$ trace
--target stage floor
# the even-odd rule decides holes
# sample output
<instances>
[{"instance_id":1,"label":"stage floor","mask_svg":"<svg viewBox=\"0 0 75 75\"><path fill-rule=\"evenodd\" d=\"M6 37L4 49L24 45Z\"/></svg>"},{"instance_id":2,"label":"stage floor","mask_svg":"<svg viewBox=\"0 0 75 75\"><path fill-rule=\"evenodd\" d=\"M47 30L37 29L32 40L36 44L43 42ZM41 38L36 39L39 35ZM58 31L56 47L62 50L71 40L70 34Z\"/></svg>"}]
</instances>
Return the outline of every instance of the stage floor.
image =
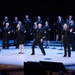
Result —
<instances>
[{"instance_id":1,"label":"stage floor","mask_svg":"<svg viewBox=\"0 0 75 75\"><path fill-rule=\"evenodd\" d=\"M0 64L7 64L11 65L24 66L24 62L31 61L36 61L37 62L42 61L57 62L61 62L68 68L74 69L75 71L75 51L71 51L71 57L63 57L64 54L62 53L64 53L63 46L61 51L61 46L55 46L57 47L51 46L48 48L44 48L46 53L46 55L44 56L38 46L35 46L38 48L35 48L35 55L31 55L32 51L32 46L24 46L24 54L18 54L20 50L19 49L15 49L15 46L10 46L9 49L2 49L2 47L0 47L1 50L0 55ZM54 49L55 48L57 49Z\"/></svg>"}]
</instances>

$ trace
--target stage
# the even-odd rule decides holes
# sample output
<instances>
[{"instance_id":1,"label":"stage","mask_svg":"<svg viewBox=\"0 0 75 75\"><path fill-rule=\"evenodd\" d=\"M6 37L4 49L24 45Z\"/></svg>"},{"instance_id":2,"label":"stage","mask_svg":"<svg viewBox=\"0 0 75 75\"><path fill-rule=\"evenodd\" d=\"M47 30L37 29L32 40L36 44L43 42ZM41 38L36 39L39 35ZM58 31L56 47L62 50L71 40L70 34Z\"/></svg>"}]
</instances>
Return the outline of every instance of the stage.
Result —
<instances>
[{"instance_id":1,"label":"stage","mask_svg":"<svg viewBox=\"0 0 75 75\"><path fill-rule=\"evenodd\" d=\"M1 51L0 54L0 64L9 65L11 65L23 67L24 66L24 62L30 61L34 61L38 62L41 61L56 62L60 62L64 64L66 68L66 69L75 70L75 51L71 51L71 57L63 57L64 53L63 55L64 52L63 47L63 44L61 48L61 45L55 45L55 46L51 44L49 47L50 48L44 48L46 53L46 55L44 56L38 46L36 46L35 51L35 55L31 55L32 51L32 45L31 44L29 45L25 45L24 48L24 54L18 54L20 50L19 49L15 49L15 46L10 46L9 49L2 49L2 46L0 46Z\"/></svg>"}]
</instances>

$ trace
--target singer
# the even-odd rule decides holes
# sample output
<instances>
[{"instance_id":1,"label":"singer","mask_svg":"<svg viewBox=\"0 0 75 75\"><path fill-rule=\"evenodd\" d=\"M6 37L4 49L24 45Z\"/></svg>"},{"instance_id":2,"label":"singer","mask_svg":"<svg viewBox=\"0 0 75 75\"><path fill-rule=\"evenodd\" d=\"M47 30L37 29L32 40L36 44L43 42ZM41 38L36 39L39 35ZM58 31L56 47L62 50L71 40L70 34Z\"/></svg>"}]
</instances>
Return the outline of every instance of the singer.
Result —
<instances>
[{"instance_id":1,"label":"singer","mask_svg":"<svg viewBox=\"0 0 75 75\"><path fill-rule=\"evenodd\" d=\"M34 55L35 54L34 49L37 44L39 45L39 47L41 50L43 54L43 55L47 55L46 54L43 47L43 40L45 36L44 37L45 33L44 35L44 28L43 30L42 25L43 24L39 23L35 31L35 37L32 47L32 54L30 55Z\"/></svg>"}]
</instances>

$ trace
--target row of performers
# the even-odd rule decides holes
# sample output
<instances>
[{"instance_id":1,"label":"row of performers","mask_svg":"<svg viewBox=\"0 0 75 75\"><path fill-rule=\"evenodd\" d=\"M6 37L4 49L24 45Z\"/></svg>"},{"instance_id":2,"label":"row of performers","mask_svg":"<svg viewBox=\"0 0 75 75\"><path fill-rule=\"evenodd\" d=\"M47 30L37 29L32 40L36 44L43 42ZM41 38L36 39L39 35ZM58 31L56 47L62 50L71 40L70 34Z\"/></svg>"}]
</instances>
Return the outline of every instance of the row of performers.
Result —
<instances>
[{"instance_id":1,"label":"row of performers","mask_svg":"<svg viewBox=\"0 0 75 75\"><path fill-rule=\"evenodd\" d=\"M75 46L74 45L75 41L74 43L75 38L74 40L75 34L75 32L72 31L75 29L75 27L69 28L68 24L66 23L64 23L63 26L62 34L62 38L64 46L64 57L66 57L67 56L67 52L68 52L68 57L72 56L71 55L70 44L70 40L72 40L72 44L73 48L72 46L73 52L75 49L73 49ZM46 41L46 35L48 35L48 33L46 33L46 26L45 28L41 26L43 25L41 24L40 22L34 30L34 41L32 47L32 54L30 55L34 55L35 53L34 49L37 44L38 44L39 47L44 55L46 55L46 53L43 47L43 40L45 39ZM18 43L16 44L18 44L21 51L20 50L19 54L23 54L24 52L24 40L25 42L24 37L25 37L24 33L26 33L25 29L24 29L23 25L22 25L18 23L16 28L16 32L15 30L17 37L16 35L17 41ZM3 47L4 49L6 45L8 49L9 47L9 37L11 32L15 32L13 31L11 31L11 29L9 25L9 23L6 23L5 27L3 29Z\"/></svg>"},{"instance_id":2,"label":"row of performers","mask_svg":"<svg viewBox=\"0 0 75 75\"><path fill-rule=\"evenodd\" d=\"M56 42L61 39L61 33L63 29L63 24L66 23L69 25L70 28L73 24L74 26L74 21L72 16L70 15L68 19L67 18L65 22L62 18L62 16L58 16L57 20L56 21L55 23L54 21L54 25L53 23L51 27L53 27L51 29L54 34L54 39ZM28 42L29 44L30 40L30 36L33 25L33 23L31 19L30 20L29 15L25 15L25 18L22 23L22 21L20 22L24 25L26 32L26 42ZM17 25L19 21L18 17L15 17L13 22L10 22L9 18L8 20L8 16L5 16L4 20L1 27L3 29L6 23L8 22L10 25L11 29L15 31L16 27L16 25ZM34 23L34 25L36 21L38 25L38 23L41 23L43 26L46 25L46 22L44 23L40 16L37 16L37 18ZM49 21L49 17L47 20L49 25L50 25Z\"/></svg>"},{"instance_id":3,"label":"row of performers","mask_svg":"<svg viewBox=\"0 0 75 75\"><path fill-rule=\"evenodd\" d=\"M15 31L18 23L21 23L24 27L26 31L26 43L29 43L30 41L30 35L32 31L33 27L37 26L35 24L36 21L37 24L40 23L44 26L44 24L40 16L38 16L35 22L33 23L31 19L30 20L29 15L25 15L25 19L23 21L19 21L18 17L15 17L13 22L10 22L9 18L7 17L9 16L5 16L5 17L0 28L1 28L3 32L3 28L4 28L6 23L9 23L10 26L13 31ZM46 23L45 22L45 24L46 24ZM33 26L33 24L34 24L34 25Z\"/></svg>"},{"instance_id":4,"label":"row of performers","mask_svg":"<svg viewBox=\"0 0 75 75\"><path fill-rule=\"evenodd\" d=\"M61 16L58 16L57 22L54 23L53 29L50 27L51 31L52 30L54 30L54 34L56 34L56 37L53 38L57 38L55 39L56 41L57 42L59 38L59 34L61 38L61 35L63 27L64 21ZM32 31L32 28L37 26L35 24L35 22L33 27L32 22L28 15L27 16L26 14L25 19L23 23L23 24L25 28L26 32L26 42L30 42L30 35ZM19 21L18 22L18 17L15 17L15 19L12 24L10 22L7 15L6 17L5 15L5 20L3 22L2 27L1 25L2 31L6 23L9 23L12 30L15 31L16 29L16 25L17 25ZM72 16L70 14L69 19L66 20L66 22L69 26L70 28L74 26L74 21ZM45 22L45 24L43 24L43 22L40 16L38 16L36 22L38 23L36 24L41 23L43 25L44 25L48 24ZM46 21L49 22L49 18L48 21ZM51 25L48 23L49 25L49 26ZM22 22L20 22L21 23L22 25Z\"/></svg>"},{"instance_id":5,"label":"row of performers","mask_svg":"<svg viewBox=\"0 0 75 75\"><path fill-rule=\"evenodd\" d=\"M14 45L16 45L16 48L19 48L19 43L21 43L21 42L25 44L26 43L26 33L28 35L27 38L31 39L30 38L30 35L34 36L33 37L33 41L34 39L36 34L35 31L36 30L38 26L37 22L34 22L34 24L32 28L31 29L30 33L28 33L26 32L30 30L27 29L26 31L26 27L25 29L24 24L23 26L21 21L19 21L18 24L17 24L15 29L13 31L11 28L10 23L7 22L4 27L1 31L3 34L3 49L8 48L9 48L10 35L13 34L12 38L14 35ZM45 40L48 40L48 44L49 46L50 34L51 28L49 24L48 25L48 21L46 21L45 24L45 26L41 26L44 28L44 31L46 38Z\"/></svg>"}]
</instances>

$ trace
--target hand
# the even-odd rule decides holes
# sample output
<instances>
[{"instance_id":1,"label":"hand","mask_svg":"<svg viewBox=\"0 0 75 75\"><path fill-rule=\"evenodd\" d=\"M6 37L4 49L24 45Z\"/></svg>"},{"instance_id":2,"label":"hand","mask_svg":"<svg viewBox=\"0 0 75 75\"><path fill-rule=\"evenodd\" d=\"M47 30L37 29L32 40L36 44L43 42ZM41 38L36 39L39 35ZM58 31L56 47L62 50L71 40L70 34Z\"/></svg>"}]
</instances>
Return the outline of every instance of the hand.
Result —
<instances>
[{"instance_id":1,"label":"hand","mask_svg":"<svg viewBox=\"0 0 75 75\"><path fill-rule=\"evenodd\" d=\"M3 26L5 24L4 20L3 22Z\"/></svg>"},{"instance_id":2,"label":"hand","mask_svg":"<svg viewBox=\"0 0 75 75\"><path fill-rule=\"evenodd\" d=\"M10 34L10 31L7 33Z\"/></svg>"},{"instance_id":3,"label":"hand","mask_svg":"<svg viewBox=\"0 0 75 75\"><path fill-rule=\"evenodd\" d=\"M70 29L70 32L74 31L72 30L74 29Z\"/></svg>"},{"instance_id":4,"label":"hand","mask_svg":"<svg viewBox=\"0 0 75 75\"><path fill-rule=\"evenodd\" d=\"M54 24L55 26L55 23Z\"/></svg>"},{"instance_id":5,"label":"hand","mask_svg":"<svg viewBox=\"0 0 75 75\"><path fill-rule=\"evenodd\" d=\"M26 33L26 31L23 32Z\"/></svg>"},{"instance_id":6,"label":"hand","mask_svg":"<svg viewBox=\"0 0 75 75\"><path fill-rule=\"evenodd\" d=\"M63 39L63 34L62 36L62 41Z\"/></svg>"},{"instance_id":7,"label":"hand","mask_svg":"<svg viewBox=\"0 0 75 75\"><path fill-rule=\"evenodd\" d=\"M34 40L35 42L35 39Z\"/></svg>"},{"instance_id":8,"label":"hand","mask_svg":"<svg viewBox=\"0 0 75 75\"><path fill-rule=\"evenodd\" d=\"M57 30L56 31L57 33Z\"/></svg>"},{"instance_id":9,"label":"hand","mask_svg":"<svg viewBox=\"0 0 75 75\"><path fill-rule=\"evenodd\" d=\"M40 42L43 42L43 39L40 39Z\"/></svg>"},{"instance_id":10,"label":"hand","mask_svg":"<svg viewBox=\"0 0 75 75\"><path fill-rule=\"evenodd\" d=\"M46 31L43 32L46 33Z\"/></svg>"},{"instance_id":11,"label":"hand","mask_svg":"<svg viewBox=\"0 0 75 75\"><path fill-rule=\"evenodd\" d=\"M34 33L29 34L32 35Z\"/></svg>"}]
</instances>

